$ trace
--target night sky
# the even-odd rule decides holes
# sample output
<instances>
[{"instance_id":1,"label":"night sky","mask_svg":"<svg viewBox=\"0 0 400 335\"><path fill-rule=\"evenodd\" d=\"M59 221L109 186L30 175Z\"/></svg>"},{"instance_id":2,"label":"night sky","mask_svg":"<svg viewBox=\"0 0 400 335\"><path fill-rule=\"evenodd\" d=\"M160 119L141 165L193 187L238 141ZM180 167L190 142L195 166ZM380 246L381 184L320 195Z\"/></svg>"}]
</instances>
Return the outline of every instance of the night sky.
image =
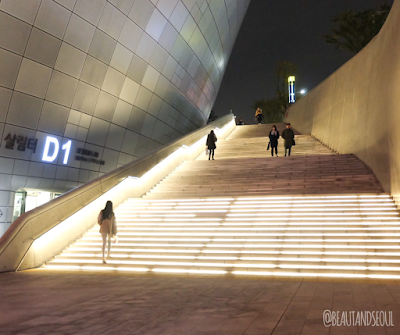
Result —
<instances>
[{"instance_id":1,"label":"night sky","mask_svg":"<svg viewBox=\"0 0 400 335\"><path fill-rule=\"evenodd\" d=\"M238 36L213 110L220 116L227 114L231 109L238 118L243 118L247 124L254 123L254 111L251 107L256 100L274 98L276 94L275 75L275 63L280 60L287 60L297 65L299 69L296 78L296 91L305 88L309 91L321 82L353 56L349 51L335 49L333 45L327 44L321 36L329 33L332 26L331 19L339 12L349 10L362 10L374 8L383 3L383 0L252 0L249 7ZM392 0L386 2L392 4Z\"/></svg>"}]
</instances>

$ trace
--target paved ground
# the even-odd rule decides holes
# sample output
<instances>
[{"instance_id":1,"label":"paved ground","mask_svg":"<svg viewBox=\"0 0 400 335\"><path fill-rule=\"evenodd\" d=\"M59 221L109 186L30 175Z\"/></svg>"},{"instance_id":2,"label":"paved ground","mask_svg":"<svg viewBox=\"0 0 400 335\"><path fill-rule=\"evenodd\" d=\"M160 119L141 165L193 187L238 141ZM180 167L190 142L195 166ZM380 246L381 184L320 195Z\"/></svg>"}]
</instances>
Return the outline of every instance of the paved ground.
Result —
<instances>
[{"instance_id":1,"label":"paved ground","mask_svg":"<svg viewBox=\"0 0 400 335\"><path fill-rule=\"evenodd\" d=\"M0 274L0 334L75 334L156 334L225 335L245 334L249 335L320 334L400 334L400 285L389 282L365 282L347 281L325 282L293 280L268 280L221 277L138 275L123 275L80 272L66 273L37 270L18 273ZM322 316L325 309L340 311L392 311L394 327L343 327L327 328L323 325Z\"/></svg>"}]
</instances>

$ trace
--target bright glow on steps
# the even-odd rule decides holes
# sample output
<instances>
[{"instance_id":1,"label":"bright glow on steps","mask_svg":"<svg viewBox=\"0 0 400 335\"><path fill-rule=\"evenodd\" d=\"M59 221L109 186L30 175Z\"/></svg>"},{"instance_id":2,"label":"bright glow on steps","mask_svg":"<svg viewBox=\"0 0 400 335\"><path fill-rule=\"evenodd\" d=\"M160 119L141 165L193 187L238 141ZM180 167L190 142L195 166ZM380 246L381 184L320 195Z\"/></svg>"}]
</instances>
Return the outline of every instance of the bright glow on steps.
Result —
<instances>
[{"instance_id":1,"label":"bright glow on steps","mask_svg":"<svg viewBox=\"0 0 400 335\"><path fill-rule=\"evenodd\" d=\"M400 279L400 275L384 275L362 274L357 274L335 273L309 273L301 272L297 273L287 272L266 272L238 271L233 271L232 274L239 275L248 275L267 276L290 277L313 277L318 278L316 277L335 278L357 278L362 279L360 278L383 279Z\"/></svg>"},{"instance_id":2,"label":"bright glow on steps","mask_svg":"<svg viewBox=\"0 0 400 335\"><path fill-rule=\"evenodd\" d=\"M220 275L230 273L227 271L217 270L211 271L213 270L173 269L158 269L130 268L103 266L77 266L59 265L61 266L53 265L46 265L44 269L61 270L75 270L98 271L109 271L144 272L150 272L148 271L163 273L176 273L182 274L186 273L191 274L211 274ZM312 277L319 278L317 277L332 278L351 278L364 279L368 278L375 279L400 279L400 275L390 275L368 274L358 274L336 273L312 273L300 272L296 273L290 272L279 272L245 271L232 271L232 275L264 276L287 277Z\"/></svg>"},{"instance_id":3,"label":"bright glow on steps","mask_svg":"<svg viewBox=\"0 0 400 335\"><path fill-rule=\"evenodd\" d=\"M346 242L350 243L382 243L380 242L387 243L387 242L394 243L400 243L400 239L384 239L386 240L378 239L326 239L315 238L303 239L298 239L294 238L290 239L274 238L269 239L261 238L253 239L249 238L245 239L237 238L185 238L180 237L176 238L119 238L119 241L124 242L124 245L128 244L127 241L138 242L147 242L151 241L160 242L170 241L175 242L320 242L327 242L331 243L338 242L342 243ZM91 241L86 243L90 244L95 243L100 243L101 239L97 237L95 238L82 238L81 241ZM316 237L314 234L314 236L306 234L305 235L293 234L295 236L305 236ZM387 237L394 236L390 234L386 234ZM339 236L346 236L343 234ZM122 233L121 236L125 236Z\"/></svg>"},{"instance_id":4,"label":"bright glow on steps","mask_svg":"<svg viewBox=\"0 0 400 335\"><path fill-rule=\"evenodd\" d=\"M47 264L48 269L93 271L142 272L181 274L239 275L359 278L389 278L400 279L400 217L392 199L386 195L372 196L347 195L341 196L269 197L196 199L128 200L115 210L119 229L119 243L112 246L112 254L106 265L101 262L101 238L97 224L60 255Z\"/></svg>"},{"instance_id":5,"label":"bright glow on steps","mask_svg":"<svg viewBox=\"0 0 400 335\"><path fill-rule=\"evenodd\" d=\"M400 233L373 233L369 234L365 233L360 234L354 233L313 233L315 234L307 233L302 234L300 233L284 233L280 232L270 233L220 233L211 231L204 233L151 233L147 232L139 233L132 232L124 233L119 233L119 241L166 241L164 240L173 241L208 241L212 239L216 242L217 238L235 236L235 239L228 239L231 241L264 241L264 239L242 239L237 237L242 237L249 236L253 237L257 236L266 237L276 237L280 236L293 237L350 237L396 237L400 236ZM83 237L80 241L101 241L98 233L88 233L88 236ZM199 239L194 237L210 237L207 239ZM134 236L128 238L120 236ZM171 236L175 238L166 238L168 236ZM165 236L165 238L158 237L159 236ZM191 237L186 239L181 237ZM369 243L372 240L368 240Z\"/></svg>"},{"instance_id":6,"label":"bright glow on steps","mask_svg":"<svg viewBox=\"0 0 400 335\"><path fill-rule=\"evenodd\" d=\"M156 258L163 259L175 259L196 260L194 259L203 260L234 261L263 261L296 262L324 262L347 263L387 263L400 264L400 259L386 259L378 258L380 259L341 258L321 258L277 257L248 257L216 256L192 256L178 255L174 256L164 255L147 255L137 254L129 255L116 253L118 254L111 255L111 259L128 258L137 258L152 259ZM95 254L86 253L88 254L71 253L65 252L56 258L61 259L58 257L65 257L76 262L76 258L101 257L101 253Z\"/></svg>"},{"instance_id":7,"label":"bright glow on steps","mask_svg":"<svg viewBox=\"0 0 400 335\"><path fill-rule=\"evenodd\" d=\"M109 270L116 271L139 272L147 272L151 270L144 268L127 268L121 267L99 266L87 266L65 265L53 265L49 264L51 265L45 265L45 268L49 269L60 270L78 270L99 271L105 271Z\"/></svg>"},{"instance_id":8,"label":"bright glow on steps","mask_svg":"<svg viewBox=\"0 0 400 335\"><path fill-rule=\"evenodd\" d=\"M400 245L355 245L315 244L216 244L188 244L184 243L180 244L174 243L120 243L112 250L126 250L119 247L132 247L177 247L182 248L193 247L202 248L206 247L221 248L252 248L257 249L280 248L317 249L321 249L370 249L400 249ZM83 246L96 246L101 247L102 243L90 242L85 243L83 242L77 242L76 245ZM292 242L290 239L286 242ZM308 243L311 242L307 240Z\"/></svg>"},{"instance_id":9,"label":"bright glow on steps","mask_svg":"<svg viewBox=\"0 0 400 335\"><path fill-rule=\"evenodd\" d=\"M263 254L286 255L309 255L320 256L324 255L333 256L381 256L390 257L388 256L400 257L400 252L371 252L349 251L313 251L309 250L305 251L294 251L290 250L286 251L262 250L264 251L256 250L240 250L206 249L202 250L190 249L151 249L143 248L131 249L123 248L122 252L130 252L137 253L141 252L146 253L155 253L159 254L168 253L176 253L197 254L201 253L206 254L257 254L261 255ZM87 247L88 248L74 247L70 247L67 251L99 251L99 248ZM118 256L119 251L114 249ZM134 257L134 253L129 257Z\"/></svg>"},{"instance_id":10,"label":"bright glow on steps","mask_svg":"<svg viewBox=\"0 0 400 335\"><path fill-rule=\"evenodd\" d=\"M264 263L257 264L251 263L219 263L187 262L183 261L179 262L165 261L142 261L136 260L132 261L128 260L119 260L107 259L107 265L116 265L120 264L125 265L166 266L202 267L209 267L232 268L238 267L243 268L265 268L288 269L297 269L332 270L348 270L346 271L361 270L386 271L400 271L400 267L374 266L358 266L352 265L346 266L324 265L312 265L290 264L280 264L280 265ZM80 259L76 260L72 259L56 259L53 263L64 263L73 264L78 262L88 264L101 264L103 260Z\"/></svg>"}]
</instances>

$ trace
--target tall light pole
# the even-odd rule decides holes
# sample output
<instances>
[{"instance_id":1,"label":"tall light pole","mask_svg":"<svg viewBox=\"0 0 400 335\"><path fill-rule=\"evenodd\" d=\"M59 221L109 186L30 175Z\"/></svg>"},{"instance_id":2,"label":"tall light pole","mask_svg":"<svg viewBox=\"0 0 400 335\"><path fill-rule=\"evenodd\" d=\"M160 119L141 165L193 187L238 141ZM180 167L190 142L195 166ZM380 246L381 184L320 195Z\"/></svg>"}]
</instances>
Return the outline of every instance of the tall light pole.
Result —
<instances>
[{"instance_id":1,"label":"tall light pole","mask_svg":"<svg viewBox=\"0 0 400 335\"><path fill-rule=\"evenodd\" d=\"M289 104L294 103L295 103L295 76L289 76L288 78L288 82L289 88L288 86L289 98Z\"/></svg>"},{"instance_id":2,"label":"tall light pole","mask_svg":"<svg viewBox=\"0 0 400 335\"><path fill-rule=\"evenodd\" d=\"M288 77L288 81L289 89L288 87L289 97L289 104L292 104L296 102L296 93L300 93L300 94L304 95L308 92L307 91L306 89L302 89L298 92L295 92L295 76L290 76Z\"/></svg>"}]
</instances>

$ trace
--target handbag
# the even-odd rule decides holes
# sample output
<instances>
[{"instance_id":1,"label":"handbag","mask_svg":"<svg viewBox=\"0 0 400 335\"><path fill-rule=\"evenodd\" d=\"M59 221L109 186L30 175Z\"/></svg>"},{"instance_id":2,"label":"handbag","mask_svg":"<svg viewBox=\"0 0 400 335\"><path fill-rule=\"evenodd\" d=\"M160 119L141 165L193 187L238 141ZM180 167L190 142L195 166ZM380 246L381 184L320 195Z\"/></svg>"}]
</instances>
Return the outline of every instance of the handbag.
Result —
<instances>
[{"instance_id":1,"label":"handbag","mask_svg":"<svg viewBox=\"0 0 400 335\"><path fill-rule=\"evenodd\" d=\"M296 144L294 138L292 141L292 145L295 146Z\"/></svg>"},{"instance_id":2,"label":"handbag","mask_svg":"<svg viewBox=\"0 0 400 335\"><path fill-rule=\"evenodd\" d=\"M267 148L267 150L270 150L270 147L271 143L269 141Z\"/></svg>"}]
</instances>

